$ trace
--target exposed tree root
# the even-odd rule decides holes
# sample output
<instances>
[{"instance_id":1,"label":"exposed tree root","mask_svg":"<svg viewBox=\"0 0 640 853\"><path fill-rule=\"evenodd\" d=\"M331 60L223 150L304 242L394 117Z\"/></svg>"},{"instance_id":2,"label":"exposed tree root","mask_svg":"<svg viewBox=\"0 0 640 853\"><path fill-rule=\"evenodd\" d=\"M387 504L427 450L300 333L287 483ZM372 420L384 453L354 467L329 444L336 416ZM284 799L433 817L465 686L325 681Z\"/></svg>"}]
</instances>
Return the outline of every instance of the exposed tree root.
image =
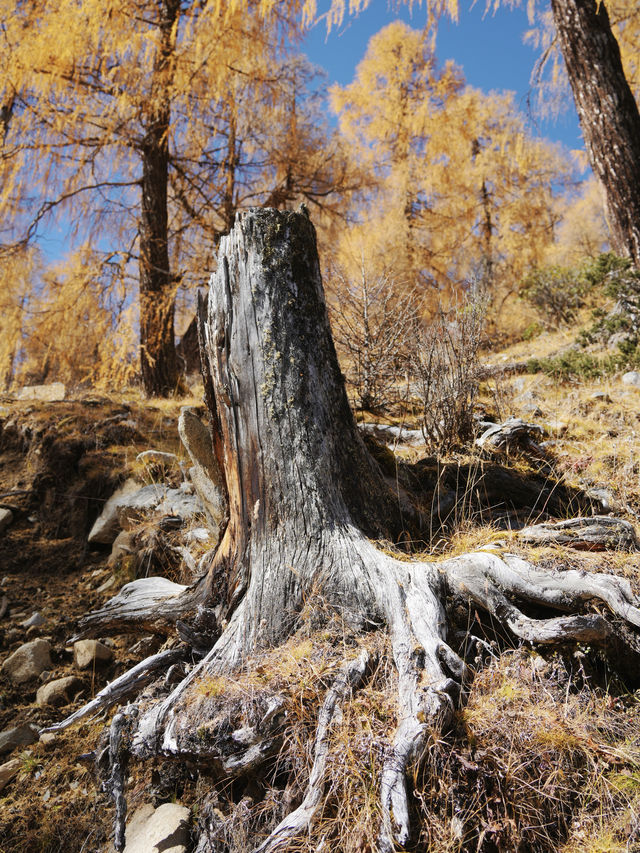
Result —
<instances>
[{"instance_id":1,"label":"exposed tree root","mask_svg":"<svg viewBox=\"0 0 640 853\"><path fill-rule=\"evenodd\" d=\"M377 550L368 540L352 530L332 540L332 549L325 545L321 564L313 563L314 568L298 566L299 605L312 588L320 586L326 598L354 628L362 630L363 623L388 626L395 666L398 672L398 727L381 768L380 783L382 822L378 849L384 853L407 843L411 835L406 775L419 759L429 732L448 725L468 677L466 664L446 642L446 617L442 602L449 596L461 598L492 615L516 637L532 644L561 644L581 642L611 650L626 650L630 663L637 658L605 614L576 612L590 602L599 603L614 616L640 628L640 611L627 581L612 576L574 571L542 571L516 556L477 552L437 563L412 563L399 561ZM244 649L258 650L262 645L252 628L252 596L259 595L250 583L245 599L211 651L164 700L143 712L137 725L131 750L140 757L156 754L194 756L193 733L208 721L208 705L192 688L204 679L232 672L243 662ZM316 740L316 764L308 794L301 807L284 820L260 851L284 849L285 840L306 832L319 806L321 776L326 762L326 732L337 701L341 700L358 669L353 665L328 693L319 718ZM282 744L271 724L281 707L276 701L253 732L242 731L247 747L223 758L208 754L223 778L233 778L258 769ZM537 605L565 614L541 619L525 615L519 606ZM295 624L292 620L278 640L284 640Z\"/></svg>"},{"instance_id":2,"label":"exposed tree root","mask_svg":"<svg viewBox=\"0 0 640 853\"><path fill-rule=\"evenodd\" d=\"M285 849L289 841L308 832L313 820L323 801L326 766L329 749L329 730L335 716L338 704L361 684L371 664L371 655L365 649L357 659L344 666L328 691L319 712L317 729L314 748L314 761L311 769L307 791L302 804L280 822L267 839L256 849L254 853L270 853Z\"/></svg>"},{"instance_id":3,"label":"exposed tree root","mask_svg":"<svg viewBox=\"0 0 640 853\"><path fill-rule=\"evenodd\" d=\"M137 695L150 682L166 671L184 655L184 648L166 650L148 657L108 684L92 700L65 719L42 730L43 733L51 733L60 732L88 715L94 715L113 706L128 696Z\"/></svg>"}]
</instances>

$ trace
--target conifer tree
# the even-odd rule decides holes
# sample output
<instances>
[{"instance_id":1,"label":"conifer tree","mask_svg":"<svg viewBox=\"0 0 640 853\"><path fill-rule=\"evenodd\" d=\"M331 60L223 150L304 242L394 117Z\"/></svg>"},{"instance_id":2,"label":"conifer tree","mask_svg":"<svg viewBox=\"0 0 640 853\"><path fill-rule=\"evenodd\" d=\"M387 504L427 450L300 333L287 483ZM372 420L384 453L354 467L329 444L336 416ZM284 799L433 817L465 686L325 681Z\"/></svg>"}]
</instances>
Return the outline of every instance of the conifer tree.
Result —
<instances>
[{"instance_id":1,"label":"conifer tree","mask_svg":"<svg viewBox=\"0 0 640 853\"><path fill-rule=\"evenodd\" d=\"M283 48L285 38L296 39L299 5L295 0L279 5L277 13L263 5L217 4L179 0L108 0L104 3L0 1L3 22L0 95L2 154L0 162L0 243L8 247L24 244L58 223L70 226L75 248L96 260L95 281L100 279L100 256L117 254L124 275L139 284L140 367L146 393L163 396L175 390L178 380L174 341L174 310L177 288L205 279L220 235L228 231L239 206L262 203L278 192L283 169L289 172L285 203L293 203L300 195L327 205L340 172L334 147L324 145L322 123L310 121L303 83L297 84L295 125L282 113L291 102L292 81L298 74ZM290 163L275 164L273 145L266 147L267 128L277 132ZM313 75L299 69L302 82ZM296 141L284 144L290 130Z\"/></svg>"},{"instance_id":2,"label":"conifer tree","mask_svg":"<svg viewBox=\"0 0 640 853\"><path fill-rule=\"evenodd\" d=\"M379 269L392 268L396 277L442 298L443 291L455 291L481 270L495 287L500 279L513 283L527 267L540 262L546 247L552 242L555 219L555 189L568 180L573 166L555 145L531 138L510 94L486 94L465 85L461 70L450 63L439 69L427 35L396 21L374 36L350 86L333 88L333 103L340 116L340 125L353 159L367 164L376 182L361 195L360 224L344 235L342 245L364 246L365 256L376 259Z\"/></svg>"}]
</instances>

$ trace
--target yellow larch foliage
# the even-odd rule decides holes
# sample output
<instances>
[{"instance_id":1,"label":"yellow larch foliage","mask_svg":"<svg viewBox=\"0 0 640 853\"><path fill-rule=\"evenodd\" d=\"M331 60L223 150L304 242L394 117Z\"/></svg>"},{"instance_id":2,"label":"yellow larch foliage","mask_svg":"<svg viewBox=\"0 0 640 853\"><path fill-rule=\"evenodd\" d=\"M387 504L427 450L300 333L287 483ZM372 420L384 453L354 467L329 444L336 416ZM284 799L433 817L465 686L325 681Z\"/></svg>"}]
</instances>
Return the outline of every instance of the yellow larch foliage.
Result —
<instances>
[{"instance_id":1,"label":"yellow larch foliage","mask_svg":"<svg viewBox=\"0 0 640 853\"><path fill-rule=\"evenodd\" d=\"M465 85L461 70L449 62L439 69L426 34L395 21L373 37L351 85L332 89L333 105L339 115L340 127L354 158L369 165L371 185L361 194L358 220L342 241L343 264L348 256L376 258L379 270L393 268L398 278L432 296L432 304L479 275L486 277L495 297L516 282L525 269L540 262L547 246L553 241L556 212L555 191L572 171L572 164L555 145L531 137L509 94L486 94Z\"/></svg>"},{"instance_id":2,"label":"yellow larch foliage","mask_svg":"<svg viewBox=\"0 0 640 853\"><path fill-rule=\"evenodd\" d=\"M177 0L35 0L0 0L3 27L0 33L0 250L32 239L62 223L65 252L86 244L104 259L117 253L126 278L128 299L134 298L140 283L141 350L154 365L172 347L174 302L178 289L206 283L219 236L229 229L237 208L251 204L292 205L307 197L330 211L336 204L333 187L345 178L345 161L334 144L325 145L324 126L303 85L313 76L291 57L285 43L297 39L303 4L297 0L285 2L182 3ZM68 276L59 268L54 275L70 289L77 271L70 255ZM154 315L163 316L160 329Z\"/></svg>"}]
</instances>

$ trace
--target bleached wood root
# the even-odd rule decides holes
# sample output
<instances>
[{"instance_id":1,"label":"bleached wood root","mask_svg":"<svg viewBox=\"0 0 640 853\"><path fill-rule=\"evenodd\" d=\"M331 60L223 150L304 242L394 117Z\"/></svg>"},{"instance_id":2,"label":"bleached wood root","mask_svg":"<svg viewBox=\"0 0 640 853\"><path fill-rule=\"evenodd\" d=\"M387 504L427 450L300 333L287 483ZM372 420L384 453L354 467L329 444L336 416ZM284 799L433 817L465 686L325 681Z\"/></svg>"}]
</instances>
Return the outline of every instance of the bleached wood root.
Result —
<instances>
[{"instance_id":1,"label":"bleached wood root","mask_svg":"<svg viewBox=\"0 0 640 853\"><path fill-rule=\"evenodd\" d=\"M150 577L139 579L124 585L118 594L110 599L100 608L89 613L80 620L78 634L71 641L83 637L98 636L105 633L146 632L167 634L172 632L177 620L195 607L195 586L189 587L175 583L163 577Z\"/></svg>"},{"instance_id":2,"label":"bleached wood root","mask_svg":"<svg viewBox=\"0 0 640 853\"><path fill-rule=\"evenodd\" d=\"M605 606L612 616L640 629L640 611L628 581L609 575L574 571L541 571L516 556L480 551L436 563L412 563L399 561L379 551L355 529L327 534L318 553L310 551L312 568L300 565L295 575L301 603L308 589L319 587L347 621L358 619L352 625L388 625L394 661L398 674L398 727L383 763L380 780L382 819L379 847L385 853L407 843L411 835L406 775L420 760L429 733L449 724L467 679L467 667L447 642L447 620L442 602L451 594L493 615L517 637L532 644L561 644L583 642L611 649L613 643L626 647L605 614L580 612L591 601ZM244 599L213 648L167 698L141 715L133 741L133 751L139 756L191 754L190 733L203 722L194 688L199 679L232 671L261 645L255 613L269 614L258 594L265 587L250 584ZM267 727L262 727L251 746L231 758L210 757L222 776L233 777L256 768L279 747L279 737ZM316 799L304 802L305 808L280 827L281 833L299 831ZM521 612L519 602L556 610L561 615L535 620ZM283 621L283 633L276 641L284 640L295 623Z\"/></svg>"},{"instance_id":3,"label":"bleached wood root","mask_svg":"<svg viewBox=\"0 0 640 853\"><path fill-rule=\"evenodd\" d=\"M91 701L63 720L42 730L42 733L49 733L60 732L87 716L96 714L113 706L128 696L137 693L161 673L165 671L173 664L182 658L184 654L184 648L177 648L163 651L148 657L111 682L96 695Z\"/></svg>"},{"instance_id":4,"label":"bleached wood root","mask_svg":"<svg viewBox=\"0 0 640 853\"><path fill-rule=\"evenodd\" d=\"M537 545L563 545L582 550L614 550L637 551L639 546L633 525L626 520L604 516L593 516L569 519L554 523L545 523L526 527L518 532L518 538L524 542Z\"/></svg>"},{"instance_id":5,"label":"bleached wood root","mask_svg":"<svg viewBox=\"0 0 640 853\"><path fill-rule=\"evenodd\" d=\"M329 751L329 731L336 714L339 703L345 700L363 681L371 663L371 655L364 649L357 659L344 666L327 693L319 713L314 749L314 761L310 774L307 792L301 805L282 820L265 841L256 849L254 853L273 853L286 847L288 841L307 832L313 821L315 816L323 801L327 759Z\"/></svg>"},{"instance_id":6,"label":"bleached wood root","mask_svg":"<svg viewBox=\"0 0 640 853\"><path fill-rule=\"evenodd\" d=\"M495 616L507 596L568 613L577 611L591 600L604 603L614 615L640 629L640 608L627 579L602 573L590 573L574 570L559 571L539 570L526 561L514 555L506 554L499 556L486 552L477 552L446 561L441 565L446 574L452 591L469 598Z\"/></svg>"},{"instance_id":7,"label":"bleached wood root","mask_svg":"<svg viewBox=\"0 0 640 853\"><path fill-rule=\"evenodd\" d=\"M543 453L533 437L540 439L545 432L539 425L526 422L520 419L511 417L501 424L495 424L487 428L476 440L476 445L482 449L490 449L504 451L519 449L526 451L533 451L537 454Z\"/></svg>"},{"instance_id":8,"label":"bleached wood root","mask_svg":"<svg viewBox=\"0 0 640 853\"><path fill-rule=\"evenodd\" d=\"M137 711L134 706L129 705L115 715L110 726L109 745L110 776L106 787L113 797L115 806L114 831L114 849L119 853L125 849L125 838L127 807L125 791L128 754L126 743L126 737Z\"/></svg>"}]
</instances>

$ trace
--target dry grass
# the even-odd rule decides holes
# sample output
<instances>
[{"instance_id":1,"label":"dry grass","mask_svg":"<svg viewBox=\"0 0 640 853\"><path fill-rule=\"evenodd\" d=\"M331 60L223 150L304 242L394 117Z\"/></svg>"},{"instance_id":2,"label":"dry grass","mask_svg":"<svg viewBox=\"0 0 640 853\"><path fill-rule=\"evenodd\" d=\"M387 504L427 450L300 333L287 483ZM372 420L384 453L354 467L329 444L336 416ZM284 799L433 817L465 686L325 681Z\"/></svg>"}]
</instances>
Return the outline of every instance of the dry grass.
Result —
<instances>
[{"instance_id":1,"label":"dry grass","mask_svg":"<svg viewBox=\"0 0 640 853\"><path fill-rule=\"evenodd\" d=\"M548 662L529 652L517 649L494 659L475 678L466 708L460 713L460 727L444 739L433 738L427 750L416 793L421 829L420 848L439 853L454 851L558 851L635 849L640 837L636 818L639 798L640 745L638 741L638 712L631 699L617 699L586 684L576 664L576 675L559 659ZM597 847L596 838L604 844L607 838L621 847Z\"/></svg>"},{"instance_id":2,"label":"dry grass","mask_svg":"<svg viewBox=\"0 0 640 853\"><path fill-rule=\"evenodd\" d=\"M113 811L109 798L98 789L90 766L77 759L95 746L104 727L104 722L93 722L67 731L59 735L52 745L35 744L22 754L23 766L16 779L0 799L0 850L4 853L66 853L83 850L87 853L101 850L111 831Z\"/></svg>"}]
</instances>

